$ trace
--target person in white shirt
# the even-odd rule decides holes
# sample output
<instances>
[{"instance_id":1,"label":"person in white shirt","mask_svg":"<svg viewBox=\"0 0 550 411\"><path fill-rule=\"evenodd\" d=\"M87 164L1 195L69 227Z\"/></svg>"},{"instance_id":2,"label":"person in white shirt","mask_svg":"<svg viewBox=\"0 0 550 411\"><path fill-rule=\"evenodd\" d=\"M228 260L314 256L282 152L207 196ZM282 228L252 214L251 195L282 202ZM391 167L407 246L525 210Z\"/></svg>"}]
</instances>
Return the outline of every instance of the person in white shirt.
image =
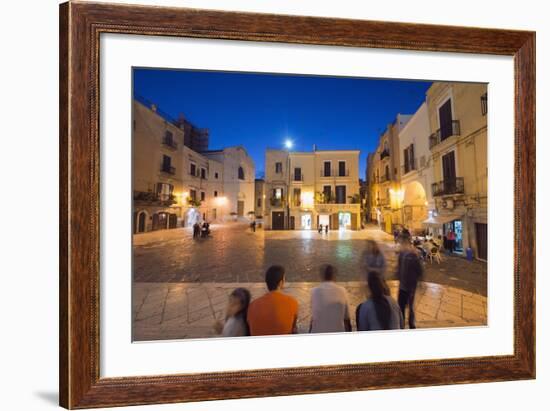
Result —
<instances>
[{"instance_id":1,"label":"person in white shirt","mask_svg":"<svg viewBox=\"0 0 550 411\"><path fill-rule=\"evenodd\" d=\"M345 289L335 283L336 269L330 265L325 265L321 267L320 273L322 281L320 285L312 290L311 295L311 318L310 333L339 332L344 332L351 331L351 325L347 293Z\"/></svg>"}]
</instances>

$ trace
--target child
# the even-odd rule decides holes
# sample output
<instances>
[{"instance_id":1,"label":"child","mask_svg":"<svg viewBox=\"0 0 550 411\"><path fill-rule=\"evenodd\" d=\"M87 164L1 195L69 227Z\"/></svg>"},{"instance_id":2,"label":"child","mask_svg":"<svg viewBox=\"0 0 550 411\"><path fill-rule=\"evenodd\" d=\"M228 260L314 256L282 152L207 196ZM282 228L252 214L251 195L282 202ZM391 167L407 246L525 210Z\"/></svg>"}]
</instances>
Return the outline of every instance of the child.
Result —
<instances>
[{"instance_id":1,"label":"child","mask_svg":"<svg viewBox=\"0 0 550 411\"><path fill-rule=\"evenodd\" d=\"M247 320L247 316L248 308L251 298L250 292L244 288L237 288L230 294L226 311L225 323L219 320L218 319L214 325L215 332L224 337L233 337L250 335Z\"/></svg>"}]
</instances>

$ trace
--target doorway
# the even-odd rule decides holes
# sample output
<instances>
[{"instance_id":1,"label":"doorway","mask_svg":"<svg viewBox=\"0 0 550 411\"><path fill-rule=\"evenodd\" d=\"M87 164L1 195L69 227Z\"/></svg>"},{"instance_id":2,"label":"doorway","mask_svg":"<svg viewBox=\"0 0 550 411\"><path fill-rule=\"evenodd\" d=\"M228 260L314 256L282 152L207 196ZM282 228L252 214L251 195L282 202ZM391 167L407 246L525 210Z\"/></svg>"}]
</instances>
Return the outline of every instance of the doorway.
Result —
<instances>
[{"instance_id":1,"label":"doorway","mask_svg":"<svg viewBox=\"0 0 550 411\"><path fill-rule=\"evenodd\" d=\"M330 216L327 214L321 214L319 215L318 216L318 227L320 226L325 227L329 225L330 223Z\"/></svg>"},{"instance_id":2,"label":"doorway","mask_svg":"<svg viewBox=\"0 0 550 411\"><path fill-rule=\"evenodd\" d=\"M145 232L146 219L146 215L145 211L142 211L138 213L137 222L137 228L136 232L139 233Z\"/></svg>"},{"instance_id":3,"label":"doorway","mask_svg":"<svg viewBox=\"0 0 550 411\"><path fill-rule=\"evenodd\" d=\"M284 228L284 212L272 212L272 229L275 230L283 230Z\"/></svg>"},{"instance_id":4,"label":"doorway","mask_svg":"<svg viewBox=\"0 0 550 411\"><path fill-rule=\"evenodd\" d=\"M487 241L488 235L487 224L479 223L475 223L476 236L477 250L477 258L486 261L488 256Z\"/></svg>"},{"instance_id":5,"label":"doorway","mask_svg":"<svg viewBox=\"0 0 550 411\"><path fill-rule=\"evenodd\" d=\"M351 213L347 212L339 212L338 216L339 228L340 229L349 229L351 225Z\"/></svg>"},{"instance_id":6,"label":"doorway","mask_svg":"<svg viewBox=\"0 0 550 411\"><path fill-rule=\"evenodd\" d=\"M301 225L302 229L309 230L311 229L312 221L311 214L306 214L301 216Z\"/></svg>"}]
</instances>

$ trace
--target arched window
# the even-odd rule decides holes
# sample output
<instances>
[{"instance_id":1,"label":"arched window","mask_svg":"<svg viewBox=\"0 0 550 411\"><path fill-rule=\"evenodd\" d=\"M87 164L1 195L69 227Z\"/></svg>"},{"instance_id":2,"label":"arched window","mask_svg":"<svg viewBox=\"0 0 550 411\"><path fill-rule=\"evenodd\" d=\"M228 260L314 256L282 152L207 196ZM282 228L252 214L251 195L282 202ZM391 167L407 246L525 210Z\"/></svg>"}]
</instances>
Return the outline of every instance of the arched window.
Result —
<instances>
[{"instance_id":1,"label":"arched window","mask_svg":"<svg viewBox=\"0 0 550 411\"><path fill-rule=\"evenodd\" d=\"M239 180L243 180L245 179L244 170L241 166L240 166L238 170L238 178Z\"/></svg>"}]
</instances>

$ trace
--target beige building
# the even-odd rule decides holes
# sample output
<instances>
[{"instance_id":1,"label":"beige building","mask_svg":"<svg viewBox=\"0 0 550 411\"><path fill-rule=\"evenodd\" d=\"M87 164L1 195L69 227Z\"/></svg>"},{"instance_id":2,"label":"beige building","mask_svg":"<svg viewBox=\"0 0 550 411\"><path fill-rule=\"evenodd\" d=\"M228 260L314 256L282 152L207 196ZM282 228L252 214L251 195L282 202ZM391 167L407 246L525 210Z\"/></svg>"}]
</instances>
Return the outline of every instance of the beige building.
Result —
<instances>
[{"instance_id":1,"label":"beige building","mask_svg":"<svg viewBox=\"0 0 550 411\"><path fill-rule=\"evenodd\" d=\"M264 187L266 197L264 212L264 224L267 229L317 229L320 225L334 229L350 229L355 230L360 228L360 214L361 210L359 180L359 150L315 150L311 152L291 152L284 150L267 150L265 165L266 169Z\"/></svg>"},{"instance_id":2,"label":"beige building","mask_svg":"<svg viewBox=\"0 0 550 411\"><path fill-rule=\"evenodd\" d=\"M428 217L428 210L434 210L435 204L432 196L433 170L429 142L430 128L427 105L424 101L399 134L401 180L400 195L402 199L402 221L413 233L423 231L425 227L424 222Z\"/></svg>"},{"instance_id":3,"label":"beige building","mask_svg":"<svg viewBox=\"0 0 550 411\"><path fill-rule=\"evenodd\" d=\"M430 212L426 224L436 234L443 235L451 231L455 232L457 241L456 252L465 254L468 247L472 249L476 258L487 260L487 183L488 179L487 156L487 85L470 83L434 83L427 92L427 105L431 134L429 138L429 147L432 155L434 180L431 191L435 204L434 211Z\"/></svg>"},{"instance_id":4,"label":"beige building","mask_svg":"<svg viewBox=\"0 0 550 411\"><path fill-rule=\"evenodd\" d=\"M254 210L254 163L242 147L230 147L222 150L198 152L188 146L204 147L207 135L206 131L194 128L188 121L173 120L168 116L160 112L155 105L135 100L133 104L133 163L134 233L192 225L197 221L221 222L229 220L246 219L246 212ZM198 137L186 138L186 130L200 130Z\"/></svg>"},{"instance_id":5,"label":"beige building","mask_svg":"<svg viewBox=\"0 0 550 411\"><path fill-rule=\"evenodd\" d=\"M370 220L378 223L382 229L391 234L396 224L403 224L403 215L402 204L403 198L400 183L401 168L400 161L400 153L399 134L413 115L398 114L393 123L389 124L384 132L380 137L379 143L376 150L371 157L369 155L370 162L367 167L370 173L369 177L370 213Z\"/></svg>"}]
</instances>

